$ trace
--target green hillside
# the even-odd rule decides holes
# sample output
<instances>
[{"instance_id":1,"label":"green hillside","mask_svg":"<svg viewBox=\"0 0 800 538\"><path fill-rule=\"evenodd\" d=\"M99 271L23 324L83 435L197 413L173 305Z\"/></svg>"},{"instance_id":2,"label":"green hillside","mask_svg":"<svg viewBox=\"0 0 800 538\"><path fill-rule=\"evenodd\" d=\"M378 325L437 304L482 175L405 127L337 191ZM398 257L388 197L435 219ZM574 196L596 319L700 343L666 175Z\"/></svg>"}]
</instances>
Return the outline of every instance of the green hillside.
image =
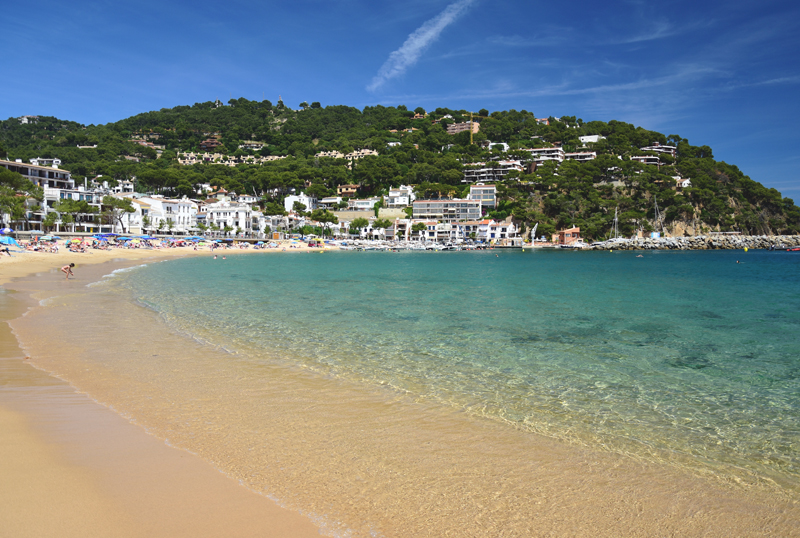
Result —
<instances>
[{"instance_id":1,"label":"green hillside","mask_svg":"<svg viewBox=\"0 0 800 538\"><path fill-rule=\"evenodd\" d=\"M471 145L468 131L448 136L445 124L470 120L469 112L439 108L416 120L425 110L381 106L358 108L303 103L302 110L239 98L226 104L209 102L144 113L111 124L86 126L52 117L39 117L38 122L25 124L14 118L0 122L0 150L10 158L57 157L76 179L100 176L112 182L136 177L137 191L194 196L196 184L209 183L240 193L257 194L265 203L280 201L292 188L323 196L334 194L337 184L356 183L362 196L386 193L390 187L405 184L418 185L418 193L433 196L464 196L469 186L462 183L463 170L479 162L495 163L503 159L531 159L526 149L560 144L566 153L581 150L580 135L599 135L606 137L590 147L599 157L587 162L544 163L535 170L514 171L498 186L499 204L491 216L500 219L510 215L528 227L537 222L543 235L575 224L588 239L606 238L618 209L620 234L629 235L637 230L650 231L656 226L654 208L657 200L666 228L676 235L714 230L761 234L800 233L800 210L793 201L745 176L736 166L715 160L709 146L694 146L676 134L666 135L621 122L584 121L574 117L550 118L549 125L538 123L532 111L478 111L473 119L481 125ZM260 165L178 164L176 156L185 152L202 152L200 144L214 135L222 145L213 151L240 158L249 155L287 157ZM659 166L630 161L631 156L644 155L640 149L655 143L677 145L677 158L658 153ZM314 157L318 152L335 150L345 153L366 147L380 154L355 161L351 170L346 160ZM156 150L131 141L143 137L164 148L159 159ZM238 149L244 141L258 141L265 145L258 151ZM674 176L691 180L691 187L676 190ZM500 146L484 147L486 141L509 144L505 153Z\"/></svg>"}]
</instances>

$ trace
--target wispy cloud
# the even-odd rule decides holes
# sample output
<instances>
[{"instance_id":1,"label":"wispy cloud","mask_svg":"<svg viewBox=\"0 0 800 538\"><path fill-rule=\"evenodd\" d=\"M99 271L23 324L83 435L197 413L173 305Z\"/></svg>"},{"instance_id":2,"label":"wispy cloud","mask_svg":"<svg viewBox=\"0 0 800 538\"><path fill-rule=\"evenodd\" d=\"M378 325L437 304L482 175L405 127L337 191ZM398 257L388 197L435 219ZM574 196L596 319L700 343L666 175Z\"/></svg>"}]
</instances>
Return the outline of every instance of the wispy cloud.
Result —
<instances>
[{"instance_id":1,"label":"wispy cloud","mask_svg":"<svg viewBox=\"0 0 800 538\"><path fill-rule=\"evenodd\" d=\"M525 37L518 35L497 35L488 37L486 41L490 44L504 47L513 48L544 47L559 45L569 42L573 33L571 29L563 27L556 27L551 25L544 33L538 33L529 37Z\"/></svg>"},{"instance_id":2,"label":"wispy cloud","mask_svg":"<svg viewBox=\"0 0 800 538\"><path fill-rule=\"evenodd\" d=\"M370 91L374 91L380 87L387 81L403 74L407 69L415 64L428 46L438 39L443 30L452 23L478 0L458 0L447 7L442 13L427 21L410 35L400 48L391 53L372 81L366 88Z\"/></svg>"},{"instance_id":3,"label":"wispy cloud","mask_svg":"<svg viewBox=\"0 0 800 538\"><path fill-rule=\"evenodd\" d=\"M745 82L732 82L722 88L728 92L729 91L747 88L782 85L787 84L795 84L800 83L800 76L797 75L793 76L786 76L765 80Z\"/></svg>"},{"instance_id":4,"label":"wispy cloud","mask_svg":"<svg viewBox=\"0 0 800 538\"><path fill-rule=\"evenodd\" d=\"M652 27L645 32L625 38L618 42L627 44L632 43L636 43L655 40L671 36L681 31L681 29L675 27L667 21L659 21Z\"/></svg>"}]
</instances>

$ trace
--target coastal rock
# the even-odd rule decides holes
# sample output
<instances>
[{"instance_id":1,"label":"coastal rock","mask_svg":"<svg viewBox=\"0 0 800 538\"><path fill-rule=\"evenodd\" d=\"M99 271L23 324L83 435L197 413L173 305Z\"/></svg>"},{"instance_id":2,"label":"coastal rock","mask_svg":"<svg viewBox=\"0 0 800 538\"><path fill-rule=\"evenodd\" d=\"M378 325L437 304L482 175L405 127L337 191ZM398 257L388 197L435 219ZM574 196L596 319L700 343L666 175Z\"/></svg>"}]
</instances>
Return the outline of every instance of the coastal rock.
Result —
<instances>
[{"instance_id":1,"label":"coastal rock","mask_svg":"<svg viewBox=\"0 0 800 538\"><path fill-rule=\"evenodd\" d=\"M800 235L784 236L764 236L711 235L707 236L615 239L596 243L584 248L588 250L697 250L720 249L785 249L800 246Z\"/></svg>"}]
</instances>

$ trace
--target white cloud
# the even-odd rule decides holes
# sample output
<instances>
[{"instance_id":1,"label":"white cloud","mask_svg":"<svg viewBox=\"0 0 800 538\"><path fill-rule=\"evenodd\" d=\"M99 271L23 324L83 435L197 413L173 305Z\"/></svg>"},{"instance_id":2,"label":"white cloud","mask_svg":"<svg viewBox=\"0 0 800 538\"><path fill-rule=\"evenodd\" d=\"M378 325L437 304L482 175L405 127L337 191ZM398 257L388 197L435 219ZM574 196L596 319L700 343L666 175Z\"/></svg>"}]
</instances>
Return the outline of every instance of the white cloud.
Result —
<instances>
[{"instance_id":1,"label":"white cloud","mask_svg":"<svg viewBox=\"0 0 800 538\"><path fill-rule=\"evenodd\" d=\"M401 75L418 61L424 50L438 38L443 30L451 24L473 4L478 0L459 0L446 7L442 13L427 21L410 35L400 48L391 53L372 81L366 88L370 91L375 91L387 81Z\"/></svg>"}]
</instances>

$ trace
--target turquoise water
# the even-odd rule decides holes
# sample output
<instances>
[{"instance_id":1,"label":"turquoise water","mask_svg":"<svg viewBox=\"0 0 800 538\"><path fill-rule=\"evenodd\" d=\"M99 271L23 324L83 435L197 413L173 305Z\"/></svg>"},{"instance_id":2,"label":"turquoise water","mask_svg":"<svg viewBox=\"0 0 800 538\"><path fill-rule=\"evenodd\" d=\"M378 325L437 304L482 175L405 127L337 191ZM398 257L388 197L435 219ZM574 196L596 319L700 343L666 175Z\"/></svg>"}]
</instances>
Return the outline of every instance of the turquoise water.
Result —
<instances>
[{"instance_id":1,"label":"turquoise water","mask_svg":"<svg viewBox=\"0 0 800 538\"><path fill-rule=\"evenodd\" d=\"M350 252L253 254L214 260L209 256L159 263L122 274L120 280L141 302L158 311L178 330L230 351L224 361L275 361L369 384L388 385L422 399L438 401L527 430L648 459L670 460L694 469L746 480L767 480L793 491L800 489L800 401L800 255L781 252L710 251L637 253L619 252L482 252Z\"/></svg>"}]
</instances>

